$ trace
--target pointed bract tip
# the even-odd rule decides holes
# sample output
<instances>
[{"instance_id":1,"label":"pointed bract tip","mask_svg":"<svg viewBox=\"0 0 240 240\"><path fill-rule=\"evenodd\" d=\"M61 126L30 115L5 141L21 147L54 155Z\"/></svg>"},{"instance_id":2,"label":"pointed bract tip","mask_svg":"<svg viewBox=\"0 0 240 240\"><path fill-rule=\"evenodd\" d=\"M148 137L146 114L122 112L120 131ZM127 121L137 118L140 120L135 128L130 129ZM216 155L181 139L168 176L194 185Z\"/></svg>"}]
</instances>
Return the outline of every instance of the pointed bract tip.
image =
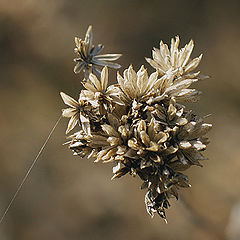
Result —
<instances>
[{"instance_id":1,"label":"pointed bract tip","mask_svg":"<svg viewBox=\"0 0 240 240\"><path fill-rule=\"evenodd\" d=\"M66 94L64 92L60 92L60 96L63 98Z\"/></svg>"}]
</instances>

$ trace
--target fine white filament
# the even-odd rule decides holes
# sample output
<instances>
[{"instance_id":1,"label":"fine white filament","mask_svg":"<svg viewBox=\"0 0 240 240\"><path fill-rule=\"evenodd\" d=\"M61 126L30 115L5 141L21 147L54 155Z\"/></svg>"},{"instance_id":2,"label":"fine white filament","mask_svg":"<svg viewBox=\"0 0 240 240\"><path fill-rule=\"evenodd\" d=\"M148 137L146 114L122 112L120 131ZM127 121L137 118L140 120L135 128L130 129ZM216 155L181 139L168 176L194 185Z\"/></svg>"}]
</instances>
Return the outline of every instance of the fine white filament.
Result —
<instances>
[{"instance_id":1,"label":"fine white filament","mask_svg":"<svg viewBox=\"0 0 240 240\"><path fill-rule=\"evenodd\" d=\"M40 149L34 160L32 162L25 175L19 185L16 191L12 197L2 216L0 220L0 224L2 224L3 221L8 212L17 196L22 188L29 175L30 174L38 159L45 147L53 133L55 129L60 121L62 117L61 115L51 130L49 134L44 143Z\"/></svg>"}]
</instances>

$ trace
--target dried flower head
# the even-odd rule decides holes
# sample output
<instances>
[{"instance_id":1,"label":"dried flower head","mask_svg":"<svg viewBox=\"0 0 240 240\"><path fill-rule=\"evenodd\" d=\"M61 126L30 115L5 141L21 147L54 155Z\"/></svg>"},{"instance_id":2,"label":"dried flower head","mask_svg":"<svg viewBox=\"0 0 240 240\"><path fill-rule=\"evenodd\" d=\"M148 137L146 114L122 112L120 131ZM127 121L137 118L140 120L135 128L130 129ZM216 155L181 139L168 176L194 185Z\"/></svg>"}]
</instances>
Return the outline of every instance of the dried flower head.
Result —
<instances>
[{"instance_id":1,"label":"dried flower head","mask_svg":"<svg viewBox=\"0 0 240 240\"><path fill-rule=\"evenodd\" d=\"M168 47L168 46L161 41L160 44L160 49L154 48L152 52L153 58L154 59L146 58L146 59L150 64L153 67L158 71L160 76L167 75L170 77L177 76L177 77L182 76L188 74L187 78L194 78L201 72L193 73L192 72L199 64L201 60L202 56L202 54L198 57L189 62L190 56L192 52L194 45L193 40L192 40L181 49L180 50L178 49L180 41L179 36L176 36L176 39L172 38L171 42L171 46L170 51Z\"/></svg>"},{"instance_id":2,"label":"dried flower head","mask_svg":"<svg viewBox=\"0 0 240 240\"><path fill-rule=\"evenodd\" d=\"M123 76L123 78L118 72L117 77L117 81L118 79L120 97L124 102L129 103L134 100L134 99L138 101L142 101L146 100L146 97L150 96L152 91L157 88L159 84L158 77L158 73L156 72L152 74L148 77L147 70L142 65L137 74L134 70L132 66L128 66L130 67L124 71Z\"/></svg>"},{"instance_id":3,"label":"dried flower head","mask_svg":"<svg viewBox=\"0 0 240 240\"><path fill-rule=\"evenodd\" d=\"M85 83L84 81L83 86L87 89L82 91L82 95L81 99L85 100L90 103L96 108L98 108L100 113L103 114L103 112L108 110L108 107L112 109L115 104L118 104L123 105L123 103L118 97L116 91L114 87L108 87L107 89L108 79L108 70L107 66L105 66L102 71L100 81L94 74L90 73L89 78Z\"/></svg>"},{"instance_id":4,"label":"dried flower head","mask_svg":"<svg viewBox=\"0 0 240 240\"><path fill-rule=\"evenodd\" d=\"M98 76L100 76L101 71L96 67L99 66L107 66L112 68L117 69L121 67L119 64L111 62L116 60L122 55L120 54L111 54L97 55L103 50L104 46L101 44L97 44L99 45L95 47L93 44L93 39L92 26L89 26L85 37L85 41L77 37L75 37L75 41L76 47L74 50L78 57L73 60L77 63L74 68L74 72L77 73L81 72L83 70L85 74L85 80L87 80L90 73L94 72L93 73Z\"/></svg>"},{"instance_id":5,"label":"dried flower head","mask_svg":"<svg viewBox=\"0 0 240 240\"><path fill-rule=\"evenodd\" d=\"M69 118L70 118L66 132L67 135L77 124L77 123L81 123L82 127L86 132L90 133L89 116L88 118L87 110L90 110L87 102L83 101L80 97L78 102L66 94L62 92L60 94L63 100L66 105L70 106L70 108L64 109L62 113L63 116Z\"/></svg>"},{"instance_id":6,"label":"dried flower head","mask_svg":"<svg viewBox=\"0 0 240 240\"><path fill-rule=\"evenodd\" d=\"M76 156L94 158L95 162L114 163L112 179L120 178L128 173L133 176L138 176L143 182L141 189L147 189L145 201L147 211L152 217L156 212L166 221L165 211L171 206L169 200L173 197L178 199L178 189L190 187L188 177L182 172L194 165L202 166L201 161L206 159L202 153L206 148L209 142L206 135L213 125L207 123L179 102L196 101L199 94L197 90L188 88L192 83L199 80L198 73L190 73L199 63L201 57L188 63L193 47L192 41L182 49L178 51L179 38L176 36L176 42L173 38L170 52L167 46L161 42L159 50L154 50L154 60L147 60L157 70L149 76L143 65L137 72L131 66L123 72L123 77L117 72L117 84L108 86L108 67L103 68L100 79L91 73L88 80L82 83L86 89L81 90L78 102L61 92L64 102L72 108L63 111L63 116L70 117L67 133L75 126L77 122L81 123L78 131L69 137L69 146ZM85 122L81 117L84 116Z\"/></svg>"}]
</instances>

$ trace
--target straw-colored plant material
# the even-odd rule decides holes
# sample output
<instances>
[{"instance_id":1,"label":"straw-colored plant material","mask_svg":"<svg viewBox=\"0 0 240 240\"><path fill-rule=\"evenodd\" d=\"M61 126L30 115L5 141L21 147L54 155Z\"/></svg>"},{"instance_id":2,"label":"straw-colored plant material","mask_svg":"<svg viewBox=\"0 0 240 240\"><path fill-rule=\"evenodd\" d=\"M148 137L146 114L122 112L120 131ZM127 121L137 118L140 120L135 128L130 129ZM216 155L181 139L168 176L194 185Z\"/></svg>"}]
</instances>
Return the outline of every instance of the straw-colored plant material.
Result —
<instances>
[{"instance_id":1,"label":"straw-colored plant material","mask_svg":"<svg viewBox=\"0 0 240 240\"><path fill-rule=\"evenodd\" d=\"M103 50L104 46L101 44L99 44L95 47L93 44L93 39L92 26L89 26L85 37L85 41L77 37L75 37L75 42L76 46L74 50L78 57L73 60L77 63L74 68L74 72L77 73L81 72L83 70L85 74L85 79L87 80L89 75L92 71L95 75L100 76L101 71L99 70L97 66L107 66L116 69L120 69L121 65L111 62L117 60L122 55L120 54L111 54L97 55Z\"/></svg>"},{"instance_id":2,"label":"straw-colored plant material","mask_svg":"<svg viewBox=\"0 0 240 240\"><path fill-rule=\"evenodd\" d=\"M170 206L169 199L173 197L178 198L178 189L190 187L188 177L182 172L194 165L202 166L201 161L206 159L202 153L206 148L209 142L206 135L213 125L203 122L205 121L181 104L185 102L194 102L198 100L200 92L190 88L191 84L199 80L199 72L194 72L195 68L200 64L201 56L189 61L194 44L192 40L183 48L179 50L179 36L172 40L170 51L166 44L160 43L160 49L153 49L153 59L147 58L147 60L156 71L149 75L144 65L137 71L130 65L121 75L118 71L116 84L108 86L108 66L117 67L104 61L99 64L104 55L96 61L96 55L99 51L100 47L96 51L92 44L91 26L87 33L85 41L76 39L76 52L82 56L80 61L85 67L85 79L82 85L86 88L81 91L78 101L61 92L62 99L70 108L63 110L63 116L70 118L67 133L74 129L76 132L69 136L69 147L74 153L82 158L93 158L95 162L114 163L112 180L128 174L140 177L143 182L141 188L146 190L145 202L147 211L152 217L156 213L166 220L165 210ZM89 74L85 57L92 54L91 61L93 72ZM105 65L98 76L94 75L94 64ZM76 73L83 68L78 66L74 69ZM110 59L115 60L121 55L115 55Z\"/></svg>"}]
</instances>

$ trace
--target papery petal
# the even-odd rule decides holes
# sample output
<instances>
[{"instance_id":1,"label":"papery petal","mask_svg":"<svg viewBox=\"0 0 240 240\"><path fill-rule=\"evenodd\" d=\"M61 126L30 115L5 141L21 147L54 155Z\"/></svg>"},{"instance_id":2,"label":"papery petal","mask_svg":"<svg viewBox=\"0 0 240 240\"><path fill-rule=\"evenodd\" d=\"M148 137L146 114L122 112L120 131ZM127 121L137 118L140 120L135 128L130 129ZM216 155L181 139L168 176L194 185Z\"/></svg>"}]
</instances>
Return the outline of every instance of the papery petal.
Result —
<instances>
[{"instance_id":1,"label":"papery petal","mask_svg":"<svg viewBox=\"0 0 240 240\"><path fill-rule=\"evenodd\" d=\"M89 76L89 83L93 85L93 86L96 90L97 91L101 91L102 90L100 82L95 75L91 73Z\"/></svg>"},{"instance_id":2,"label":"papery petal","mask_svg":"<svg viewBox=\"0 0 240 240\"><path fill-rule=\"evenodd\" d=\"M86 42L88 46L87 49L87 53L89 54L92 47L93 39L92 27L91 24L88 28L87 32L86 33L85 40L85 44Z\"/></svg>"},{"instance_id":3,"label":"papery petal","mask_svg":"<svg viewBox=\"0 0 240 240\"><path fill-rule=\"evenodd\" d=\"M119 136L119 135L113 127L109 125L105 124L101 125L103 131L110 136L120 137Z\"/></svg>"},{"instance_id":4,"label":"papery petal","mask_svg":"<svg viewBox=\"0 0 240 240\"><path fill-rule=\"evenodd\" d=\"M106 65L102 70L101 75L101 85L102 91L105 91L107 89L108 79L108 69Z\"/></svg>"},{"instance_id":5,"label":"papery petal","mask_svg":"<svg viewBox=\"0 0 240 240\"><path fill-rule=\"evenodd\" d=\"M104 46L102 44L98 44L98 46L97 47L93 47L91 50L90 54L91 56L95 56L103 50Z\"/></svg>"},{"instance_id":6,"label":"papery petal","mask_svg":"<svg viewBox=\"0 0 240 240\"><path fill-rule=\"evenodd\" d=\"M200 56L194 59L186 66L185 71L186 73L191 71L195 69L199 64L202 58L202 53Z\"/></svg>"},{"instance_id":7,"label":"papery petal","mask_svg":"<svg viewBox=\"0 0 240 240\"><path fill-rule=\"evenodd\" d=\"M76 109L72 108L66 108L68 109L64 109L62 113L62 116L65 117L69 118L76 114L77 113Z\"/></svg>"},{"instance_id":8,"label":"papery petal","mask_svg":"<svg viewBox=\"0 0 240 240\"><path fill-rule=\"evenodd\" d=\"M93 56L92 63L93 63L100 66L107 66L111 68L117 69L121 68L121 65L117 63L114 63L105 61L99 60L94 57Z\"/></svg>"},{"instance_id":9,"label":"papery petal","mask_svg":"<svg viewBox=\"0 0 240 240\"><path fill-rule=\"evenodd\" d=\"M81 72L85 65L86 64L82 61L83 62L79 62L75 65L74 69L74 73L76 73L76 74L80 72Z\"/></svg>"},{"instance_id":10,"label":"papery petal","mask_svg":"<svg viewBox=\"0 0 240 240\"><path fill-rule=\"evenodd\" d=\"M77 114L74 115L70 118L66 132L67 135L77 124L79 120L79 118Z\"/></svg>"},{"instance_id":11,"label":"papery petal","mask_svg":"<svg viewBox=\"0 0 240 240\"><path fill-rule=\"evenodd\" d=\"M65 104L71 107L76 108L79 106L78 102L71 97L66 94L62 92L60 92L60 94Z\"/></svg>"},{"instance_id":12,"label":"papery petal","mask_svg":"<svg viewBox=\"0 0 240 240\"><path fill-rule=\"evenodd\" d=\"M121 54L105 54L103 55L98 55L94 57L94 59L102 61L114 61L118 59L123 55Z\"/></svg>"}]
</instances>

